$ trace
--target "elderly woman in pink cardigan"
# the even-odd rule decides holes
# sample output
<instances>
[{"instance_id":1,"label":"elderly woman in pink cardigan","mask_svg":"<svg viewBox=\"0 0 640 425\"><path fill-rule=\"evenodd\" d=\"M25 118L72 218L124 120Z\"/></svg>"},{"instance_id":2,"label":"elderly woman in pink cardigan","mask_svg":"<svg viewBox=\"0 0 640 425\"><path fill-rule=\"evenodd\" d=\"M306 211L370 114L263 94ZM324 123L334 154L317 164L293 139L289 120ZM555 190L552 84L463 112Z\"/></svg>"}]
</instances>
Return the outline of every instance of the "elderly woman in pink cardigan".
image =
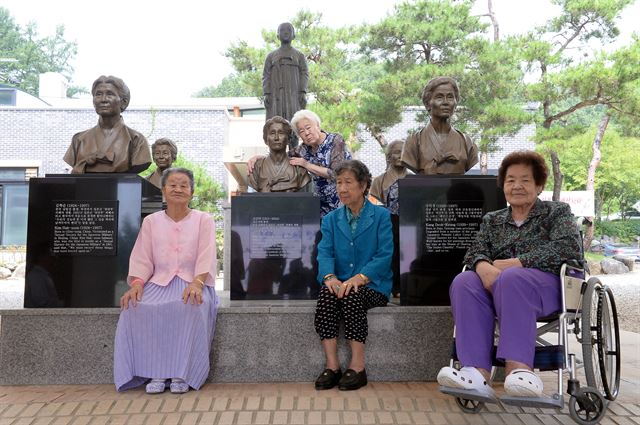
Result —
<instances>
[{"instance_id":1,"label":"elderly woman in pink cardigan","mask_svg":"<svg viewBox=\"0 0 640 425\"><path fill-rule=\"evenodd\" d=\"M130 258L128 281L130 288L120 299L121 313L116 332L114 351L114 381L118 392L147 383L146 393L163 393L168 382L172 393L185 393L191 388L199 389L209 374L209 354L214 332L218 301L214 287L216 271L215 223L209 214L188 208L193 195L194 181L192 171L180 168L172 168L164 171L161 182L168 209L147 216L144 220Z\"/></svg>"}]
</instances>

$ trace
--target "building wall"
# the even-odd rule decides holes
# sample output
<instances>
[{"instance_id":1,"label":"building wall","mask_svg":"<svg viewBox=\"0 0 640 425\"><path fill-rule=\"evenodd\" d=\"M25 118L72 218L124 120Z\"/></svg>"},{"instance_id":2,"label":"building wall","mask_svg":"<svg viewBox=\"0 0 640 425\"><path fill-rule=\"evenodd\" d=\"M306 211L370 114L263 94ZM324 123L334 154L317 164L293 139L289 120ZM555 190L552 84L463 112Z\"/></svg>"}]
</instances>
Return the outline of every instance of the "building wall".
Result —
<instances>
[{"instance_id":1,"label":"building wall","mask_svg":"<svg viewBox=\"0 0 640 425\"><path fill-rule=\"evenodd\" d=\"M74 134L96 125L99 118L93 109L23 108L0 108L0 143L3 160L39 160L42 165L38 175L66 173L70 167L62 160ZM192 108L160 109L128 109L122 114L126 125L137 130L147 137L150 144L160 137L167 137L176 141L180 153L190 160L202 163L216 180L226 185L226 173L222 161L223 151L228 125L228 117L225 109L196 109Z\"/></svg>"}]
</instances>

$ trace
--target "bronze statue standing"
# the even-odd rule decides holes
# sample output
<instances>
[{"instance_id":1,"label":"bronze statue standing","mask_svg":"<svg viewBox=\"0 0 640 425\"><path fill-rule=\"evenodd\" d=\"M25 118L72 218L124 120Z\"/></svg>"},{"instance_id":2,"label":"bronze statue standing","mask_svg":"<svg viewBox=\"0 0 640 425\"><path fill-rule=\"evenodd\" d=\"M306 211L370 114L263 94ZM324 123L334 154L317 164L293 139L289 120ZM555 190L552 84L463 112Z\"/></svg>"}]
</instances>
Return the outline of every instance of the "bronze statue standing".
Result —
<instances>
[{"instance_id":1,"label":"bronze statue standing","mask_svg":"<svg viewBox=\"0 0 640 425\"><path fill-rule=\"evenodd\" d=\"M428 175L433 174L463 174L474 166L478 161L478 149L474 142L466 135L451 126L450 121L459 100L459 91L456 81L449 77L438 77L429 81L422 94L422 100L430 115L430 123L421 130L407 138L402 155L402 160L407 167L416 173Z\"/></svg>"},{"instance_id":2,"label":"bronze statue standing","mask_svg":"<svg viewBox=\"0 0 640 425\"><path fill-rule=\"evenodd\" d=\"M155 171L146 178L150 183L155 185L156 187L161 188L161 180L162 174L166 169L170 168L177 157L178 150L176 144L171 140L167 138L160 138L153 143L151 147L153 159L157 167Z\"/></svg>"},{"instance_id":3,"label":"bronze statue standing","mask_svg":"<svg viewBox=\"0 0 640 425\"><path fill-rule=\"evenodd\" d=\"M69 147L63 158L65 162L72 166L72 173L76 174L89 173L138 173L148 168L151 163L151 158L148 142L143 135L125 125L121 113L129 106L130 96L130 91L122 79L111 76L101 76L94 82L92 87L93 103L96 113L100 116L98 125L88 130L75 134Z\"/></svg>"},{"instance_id":4,"label":"bronze statue standing","mask_svg":"<svg viewBox=\"0 0 640 425\"><path fill-rule=\"evenodd\" d=\"M299 191L308 185L311 179L305 168L290 164L287 149L292 133L292 128L289 122L282 117L276 116L267 120L263 128L263 138L269 149L269 154L256 160L252 173L248 177L249 186L259 192L286 192Z\"/></svg>"},{"instance_id":5,"label":"bronze statue standing","mask_svg":"<svg viewBox=\"0 0 640 425\"><path fill-rule=\"evenodd\" d=\"M305 108L308 79L308 69L305 55L291 46L291 42L295 37L295 31L291 23L282 23L278 28L277 32L278 38L281 42L281 47L269 53L265 61L263 73L263 93L267 119L276 116L280 116L290 121L295 112Z\"/></svg>"}]
</instances>

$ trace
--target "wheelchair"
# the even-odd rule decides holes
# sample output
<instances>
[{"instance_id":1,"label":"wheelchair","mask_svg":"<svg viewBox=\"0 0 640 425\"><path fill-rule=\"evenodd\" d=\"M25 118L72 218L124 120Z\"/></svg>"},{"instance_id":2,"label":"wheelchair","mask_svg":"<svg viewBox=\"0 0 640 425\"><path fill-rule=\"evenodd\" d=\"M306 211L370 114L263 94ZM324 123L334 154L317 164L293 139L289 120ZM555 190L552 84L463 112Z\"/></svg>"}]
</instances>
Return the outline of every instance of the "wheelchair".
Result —
<instances>
[{"instance_id":1,"label":"wheelchair","mask_svg":"<svg viewBox=\"0 0 640 425\"><path fill-rule=\"evenodd\" d=\"M550 316L538 319L534 367L535 371L557 371L557 388L551 396L544 395L538 398L502 396L498 398L487 397L473 391L440 386L440 391L455 397L456 403L464 413L479 413L486 403L500 403L513 406L562 409L564 405L563 388L563 373L568 373L567 393L570 397L568 404L571 418L579 424L597 424L605 415L608 402L615 400L619 392L621 359L619 326L615 301L611 289L594 277L589 278L587 269L577 261L562 265L560 274L561 282L562 310ZM569 351L569 333L575 334L581 357ZM455 330L450 366L460 368L455 349ZM492 376L498 367L504 367L504 363L494 358L496 349L494 345ZM577 377L577 369L582 369L587 385L582 387Z\"/></svg>"}]
</instances>

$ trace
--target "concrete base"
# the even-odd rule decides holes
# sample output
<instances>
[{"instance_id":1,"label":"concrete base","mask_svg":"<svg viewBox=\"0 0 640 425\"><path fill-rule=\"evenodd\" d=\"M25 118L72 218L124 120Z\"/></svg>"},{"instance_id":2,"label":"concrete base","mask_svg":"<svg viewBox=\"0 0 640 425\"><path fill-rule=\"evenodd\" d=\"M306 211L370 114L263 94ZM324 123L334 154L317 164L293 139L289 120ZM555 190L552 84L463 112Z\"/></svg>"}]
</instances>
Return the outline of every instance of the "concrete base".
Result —
<instances>
[{"instance_id":1,"label":"concrete base","mask_svg":"<svg viewBox=\"0 0 640 425\"><path fill-rule=\"evenodd\" d=\"M0 310L0 385L55 384L95 384L112 382L113 344L119 310L114 308L101 309L38 309ZM209 376L210 382L268 382L313 381L324 367L323 355L313 324L315 302L230 302L226 299L220 307L211 357L211 370ZM439 369L448 363L453 325L449 307L403 307L391 305L369 311L369 336L367 342L367 371L370 381L413 381L434 380ZM341 338L340 354L345 364L348 359L348 349Z\"/></svg>"}]
</instances>

